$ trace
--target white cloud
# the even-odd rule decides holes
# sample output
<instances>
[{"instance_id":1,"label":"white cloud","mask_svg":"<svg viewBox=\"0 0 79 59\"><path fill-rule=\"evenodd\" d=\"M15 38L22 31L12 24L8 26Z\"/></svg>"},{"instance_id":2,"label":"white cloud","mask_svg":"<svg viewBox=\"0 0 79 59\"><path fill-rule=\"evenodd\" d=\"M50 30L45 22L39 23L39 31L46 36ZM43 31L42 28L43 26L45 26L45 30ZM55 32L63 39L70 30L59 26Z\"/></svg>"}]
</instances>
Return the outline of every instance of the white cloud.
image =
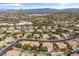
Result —
<instances>
[{"instance_id":1,"label":"white cloud","mask_svg":"<svg viewBox=\"0 0 79 59\"><path fill-rule=\"evenodd\" d=\"M63 6L65 7L61 7L64 8L79 8L79 6Z\"/></svg>"},{"instance_id":2,"label":"white cloud","mask_svg":"<svg viewBox=\"0 0 79 59\"><path fill-rule=\"evenodd\" d=\"M24 6L22 4L18 3L0 3L0 9L20 9Z\"/></svg>"},{"instance_id":3,"label":"white cloud","mask_svg":"<svg viewBox=\"0 0 79 59\"><path fill-rule=\"evenodd\" d=\"M54 8L58 9L71 8L79 8L79 4L77 3L65 3L53 4L54 3L48 4L40 4L42 5L38 4L29 4L25 3L27 4L17 3L2 3L4 4L0 4L0 9L30 9L35 8L33 9L40 8Z\"/></svg>"},{"instance_id":4,"label":"white cloud","mask_svg":"<svg viewBox=\"0 0 79 59\"><path fill-rule=\"evenodd\" d=\"M60 4L65 3L78 3L79 1L79 0L0 0L0 3L62 3Z\"/></svg>"},{"instance_id":5,"label":"white cloud","mask_svg":"<svg viewBox=\"0 0 79 59\"><path fill-rule=\"evenodd\" d=\"M17 6L16 7L22 6L22 4L16 3L10 4L12 3L8 4L7 4L3 3L5 4L0 4L1 7L11 7L9 6L13 7Z\"/></svg>"}]
</instances>

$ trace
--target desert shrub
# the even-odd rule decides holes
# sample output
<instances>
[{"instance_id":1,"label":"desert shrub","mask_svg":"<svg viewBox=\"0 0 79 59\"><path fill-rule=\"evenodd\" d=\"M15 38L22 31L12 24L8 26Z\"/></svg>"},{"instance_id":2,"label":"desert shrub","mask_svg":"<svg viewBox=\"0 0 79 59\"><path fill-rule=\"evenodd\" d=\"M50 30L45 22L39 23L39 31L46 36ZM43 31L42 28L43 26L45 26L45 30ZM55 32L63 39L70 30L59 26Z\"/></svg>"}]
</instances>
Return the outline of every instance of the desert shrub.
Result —
<instances>
[{"instance_id":1,"label":"desert shrub","mask_svg":"<svg viewBox=\"0 0 79 59\"><path fill-rule=\"evenodd\" d=\"M39 51L43 52L47 52L48 48L47 50L47 47L40 47Z\"/></svg>"},{"instance_id":2,"label":"desert shrub","mask_svg":"<svg viewBox=\"0 0 79 59\"><path fill-rule=\"evenodd\" d=\"M21 48L21 44L20 43L16 43L15 46L15 47L20 48Z\"/></svg>"},{"instance_id":3,"label":"desert shrub","mask_svg":"<svg viewBox=\"0 0 79 59\"><path fill-rule=\"evenodd\" d=\"M26 44L20 48L24 49L22 50L29 50L30 48L30 44Z\"/></svg>"},{"instance_id":4,"label":"desert shrub","mask_svg":"<svg viewBox=\"0 0 79 59\"><path fill-rule=\"evenodd\" d=\"M34 46L36 45L32 46L31 45L31 50L36 50L37 51L38 50L38 46Z\"/></svg>"}]
</instances>

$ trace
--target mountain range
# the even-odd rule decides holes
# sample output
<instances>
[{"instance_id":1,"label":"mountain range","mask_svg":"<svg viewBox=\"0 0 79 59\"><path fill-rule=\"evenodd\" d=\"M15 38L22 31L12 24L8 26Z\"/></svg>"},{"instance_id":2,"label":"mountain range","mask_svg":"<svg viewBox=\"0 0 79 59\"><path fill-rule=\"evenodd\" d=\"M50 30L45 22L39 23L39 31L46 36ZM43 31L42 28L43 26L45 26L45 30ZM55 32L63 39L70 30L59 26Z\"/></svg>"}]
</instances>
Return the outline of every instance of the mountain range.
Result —
<instances>
[{"instance_id":1,"label":"mountain range","mask_svg":"<svg viewBox=\"0 0 79 59\"><path fill-rule=\"evenodd\" d=\"M69 8L63 9L59 9L47 8L41 8L37 9L17 9L19 10L11 9L0 9L0 11L19 11L17 12L22 11L42 11L46 12L59 11L79 11L79 8Z\"/></svg>"}]
</instances>

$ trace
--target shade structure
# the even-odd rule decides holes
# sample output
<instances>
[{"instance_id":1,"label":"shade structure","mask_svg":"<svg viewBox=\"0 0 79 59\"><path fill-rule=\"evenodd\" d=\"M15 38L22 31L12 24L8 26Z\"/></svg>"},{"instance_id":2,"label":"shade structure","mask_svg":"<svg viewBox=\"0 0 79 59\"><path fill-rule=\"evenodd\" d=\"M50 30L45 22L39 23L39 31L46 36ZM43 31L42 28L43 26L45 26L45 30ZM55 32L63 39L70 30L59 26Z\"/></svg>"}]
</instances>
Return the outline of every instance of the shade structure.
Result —
<instances>
[{"instance_id":1,"label":"shade structure","mask_svg":"<svg viewBox=\"0 0 79 59\"><path fill-rule=\"evenodd\" d=\"M77 52L79 49L77 48L72 48L72 52Z\"/></svg>"},{"instance_id":2,"label":"shade structure","mask_svg":"<svg viewBox=\"0 0 79 59\"><path fill-rule=\"evenodd\" d=\"M51 52L56 52L56 50L51 50Z\"/></svg>"},{"instance_id":3,"label":"shade structure","mask_svg":"<svg viewBox=\"0 0 79 59\"><path fill-rule=\"evenodd\" d=\"M65 56L63 52L54 52L50 54L52 55L50 56Z\"/></svg>"}]
</instances>

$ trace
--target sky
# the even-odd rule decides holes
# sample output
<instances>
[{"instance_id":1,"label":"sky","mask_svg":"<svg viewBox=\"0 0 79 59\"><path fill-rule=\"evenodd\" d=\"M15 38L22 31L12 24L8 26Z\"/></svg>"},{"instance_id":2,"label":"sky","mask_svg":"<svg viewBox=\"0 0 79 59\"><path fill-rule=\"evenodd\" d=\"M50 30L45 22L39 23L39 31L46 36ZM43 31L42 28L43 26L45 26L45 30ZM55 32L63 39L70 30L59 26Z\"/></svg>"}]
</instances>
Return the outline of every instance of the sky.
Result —
<instances>
[{"instance_id":1,"label":"sky","mask_svg":"<svg viewBox=\"0 0 79 59\"><path fill-rule=\"evenodd\" d=\"M15 10L20 9L32 9L45 8L50 8L59 9L72 8L79 8L79 0L0 0L0 9L5 9L3 10L8 9L17 9Z\"/></svg>"},{"instance_id":2,"label":"sky","mask_svg":"<svg viewBox=\"0 0 79 59\"><path fill-rule=\"evenodd\" d=\"M79 1L79 0L0 0L0 3L78 3Z\"/></svg>"},{"instance_id":3,"label":"sky","mask_svg":"<svg viewBox=\"0 0 79 59\"><path fill-rule=\"evenodd\" d=\"M45 8L50 8L59 9L72 8L79 8L79 3L0 3L0 9L17 9L15 10L20 9L32 9Z\"/></svg>"}]
</instances>

